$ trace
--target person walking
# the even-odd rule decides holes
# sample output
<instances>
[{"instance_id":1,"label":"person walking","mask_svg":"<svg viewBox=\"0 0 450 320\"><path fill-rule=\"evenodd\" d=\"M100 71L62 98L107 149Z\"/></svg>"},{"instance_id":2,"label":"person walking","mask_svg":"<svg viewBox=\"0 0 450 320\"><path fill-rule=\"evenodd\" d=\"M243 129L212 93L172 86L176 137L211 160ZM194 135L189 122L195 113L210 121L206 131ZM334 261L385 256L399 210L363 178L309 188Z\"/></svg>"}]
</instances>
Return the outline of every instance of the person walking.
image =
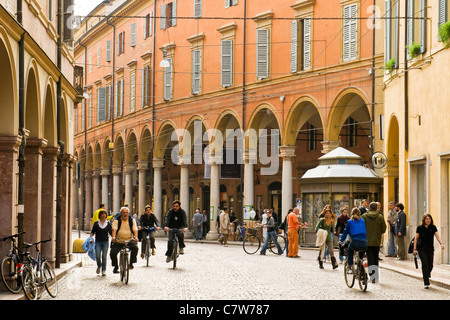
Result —
<instances>
[{"instance_id":1,"label":"person walking","mask_svg":"<svg viewBox=\"0 0 450 320\"><path fill-rule=\"evenodd\" d=\"M320 220L316 226L316 233L320 229L324 230L328 233L324 242L320 247L318 261L319 259L319 268L323 270L323 259L325 247L328 247L328 252L330 256L332 264L333 269L339 268L334 256L333 247L333 240L332 235L333 221L332 214L331 210L326 210L324 214L324 218L320 219Z\"/></svg>"},{"instance_id":2,"label":"person walking","mask_svg":"<svg viewBox=\"0 0 450 320\"><path fill-rule=\"evenodd\" d=\"M397 213L395 210L395 202L390 200L389 205L389 211L387 215L387 221L389 225L388 249L388 253L387 257L397 257L396 235L395 230L395 222L397 218Z\"/></svg>"},{"instance_id":3,"label":"person walking","mask_svg":"<svg viewBox=\"0 0 450 320\"><path fill-rule=\"evenodd\" d=\"M431 214L426 214L423 218L421 224L417 227L416 232L414 244L414 250L413 252L414 256L418 255L421 261L422 267L422 272L424 284L424 288L428 289L430 285L431 272L433 268L434 250L434 238L435 236L440 245L442 250L445 249L444 245L441 240L436 226L434 224Z\"/></svg>"},{"instance_id":4,"label":"person walking","mask_svg":"<svg viewBox=\"0 0 450 320\"><path fill-rule=\"evenodd\" d=\"M291 213L290 212L287 216L288 232L288 257L299 258L298 252L299 248L299 235L298 231L300 226L300 223L297 216L299 214L299 210L296 206Z\"/></svg>"},{"instance_id":5,"label":"person walking","mask_svg":"<svg viewBox=\"0 0 450 320\"><path fill-rule=\"evenodd\" d=\"M395 205L395 209L397 213L397 218L395 223L395 227L397 238L397 259L402 260L406 260L407 256L406 245L405 246L406 226L406 214L404 211L404 206L402 203L398 203Z\"/></svg>"},{"instance_id":6,"label":"person walking","mask_svg":"<svg viewBox=\"0 0 450 320\"><path fill-rule=\"evenodd\" d=\"M219 215L220 223L219 234L220 234L219 238L219 242L226 247L227 247L228 234L230 229L230 220L227 207L226 209L225 207L224 209L220 211L220 217Z\"/></svg>"},{"instance_id":7,"label":"person walking","mask_svg":"<svg viewBox=\"0 0 450 320\"><path fill-rule=\"evenodd\" d=\"M139 224L138 228L142 233L142 239L145 239L150 232L150 243L152 251L152 255L155 255L155 248L156 250L154 233L141 227L146 227L153 228L157 231L160 230L159 222L155 215L152 212L150 205L146 205L144 213L139 220ZM141 251L141 258L145 257L146 246L147 242L142 240Z\"/></svg>"},{"instance_id":8,"label":"person walking","mask_svg":"<svg viewBox=\"0 0 450 320\"><path fill-rule=\"evenodd\" d=\"M260 252L260 255L265 255L265 254L270 237L278 250L278 255L282 255L283 251L280 245L277 240L277 227L275 223L275 221L272 216L272 212L270 211L271 210L267 211L267 223L262 227L267 229L267 236L266 236L264 244Z\"/></svg>"},{"instance_id":9,"label":"person walking","mask_svg":"<svg viewBox=\"0 0 450 320\"><path fill-rule=\"evenodd\" d=\"M335 231L335 235L339 238L343 232L345 228L347 223L350 218L348 214L348 207L346 206L340 208L340 215L337 219L336 227ZM344 258L341 254L341 252L339 252L339 255L340 263L343 263Z\"/></svg>"},{"instance_id":10,"label":"person walking","mask_svg":"<svg viewBox=\"0 0 450 320\"><path fill-rule=\"evenodd\" d=\"M102 273L102 276L106 276L107 253L109 248L109 237L112 233L112 228L110 223L107 219L107 212L104 210L99 210L98 215L99 220L96 220L92 228L90 235L93 238L95 234L95 247L97 268L96 273L98 274Z\"/></svg>"},{"instance_id":11,"label":"person walking","mask_svg":"<svg viewBox=\"0 0 450 320\"><path fill-rule=\"evenodd\" d=\"M194 215L192 220L193 222L195 233L195 240L197 240L197 241L202 239L202 232L203 220L203 216L199 209L196 209L196 213Z\"/></svg>"},{"instance_id":12,"label":"person walking","mask_svg":"<svg viewBox=\"0 0 450 320\"><path fill-rule=\"evenodd\" d=\"M378 266L380 245L382 236L386 230L386 224L382 215L377 212L377 203L372 201L369 205L369 211L362 215L361 218L365 221L365 225L367 234L367 257L369 272L373 283L379 283L379 271Z\"/></svg>"}]
</instances>

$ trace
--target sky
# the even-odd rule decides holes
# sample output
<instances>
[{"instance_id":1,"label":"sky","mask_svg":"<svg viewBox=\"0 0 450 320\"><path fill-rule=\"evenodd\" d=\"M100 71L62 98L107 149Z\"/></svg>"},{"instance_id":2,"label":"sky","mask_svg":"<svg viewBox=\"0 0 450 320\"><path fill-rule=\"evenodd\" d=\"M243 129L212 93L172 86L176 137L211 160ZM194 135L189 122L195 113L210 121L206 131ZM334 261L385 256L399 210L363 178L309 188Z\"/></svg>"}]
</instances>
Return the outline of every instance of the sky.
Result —
<instances>
[{"instance_id":1,"label":"sky","mask_svg":"<svg viewBox=\"0 0 450 320\"><path fill-rule=\"evenodd\" d=\"M75 14L78 15L85 16L99 4L103 1L101 0L75 0L74 4L75 6Z\"/></svg>"}]
</instances>

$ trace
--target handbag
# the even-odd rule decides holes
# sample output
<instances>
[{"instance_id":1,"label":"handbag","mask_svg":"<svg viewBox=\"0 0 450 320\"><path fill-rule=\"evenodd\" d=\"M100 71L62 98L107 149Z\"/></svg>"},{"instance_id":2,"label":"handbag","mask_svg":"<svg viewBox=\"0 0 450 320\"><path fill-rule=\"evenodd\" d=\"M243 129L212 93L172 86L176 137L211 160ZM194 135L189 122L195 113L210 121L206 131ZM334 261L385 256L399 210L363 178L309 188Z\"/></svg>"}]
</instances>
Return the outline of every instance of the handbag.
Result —
<instances>
[{"instance_id":1,"label":"handbag","mask_svg":"<svg viewBox=\"0 0 450 320\"><path fill-rule=\"evenodd\" d=\"M410 254L412 254L414 250L414 247L415 237L413 237L409 245L408 252Z\"/></svg>"}]
</instances>

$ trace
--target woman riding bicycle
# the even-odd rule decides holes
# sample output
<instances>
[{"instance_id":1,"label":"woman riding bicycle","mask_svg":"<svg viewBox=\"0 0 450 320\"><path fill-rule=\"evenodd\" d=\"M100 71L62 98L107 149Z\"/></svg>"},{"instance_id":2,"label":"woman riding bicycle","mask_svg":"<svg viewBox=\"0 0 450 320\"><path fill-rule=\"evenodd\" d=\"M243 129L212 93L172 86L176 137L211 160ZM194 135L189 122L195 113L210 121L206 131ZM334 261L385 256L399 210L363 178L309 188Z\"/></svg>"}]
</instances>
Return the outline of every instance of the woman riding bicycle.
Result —
<instances>
[{"instance_id":1,"label":"woman riding bicycle","mask_svg":"<svg viewBox=\"0 0 450 320\"><path fill-rule=\"evenodd\" d=\"M350 244L348 248L348 268L351 269L353 264L353 257L354 251L358 250L360 251L359 255L362 260L364 254L367 249L367 237L365 223L361 217L361 213L359 209L355 207L351 213L351 219L349 219L340 239L341 243L345 242L348 235L350 236L351 240Z\"/></svg>"}]
</instances>

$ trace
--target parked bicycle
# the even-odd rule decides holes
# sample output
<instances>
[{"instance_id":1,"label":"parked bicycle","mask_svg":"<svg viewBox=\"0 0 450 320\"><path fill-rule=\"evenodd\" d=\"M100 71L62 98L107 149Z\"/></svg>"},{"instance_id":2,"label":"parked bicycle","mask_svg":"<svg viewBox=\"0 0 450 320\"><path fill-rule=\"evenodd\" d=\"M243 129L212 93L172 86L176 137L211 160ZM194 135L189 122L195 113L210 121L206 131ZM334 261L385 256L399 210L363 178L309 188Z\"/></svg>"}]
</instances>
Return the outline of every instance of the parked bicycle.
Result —
<instances>
[{"instance_id":1,"label":"parked bicycle","mask_svg":"<svg viewBox=\"0 0 450 320\"><path fill-rule=\"evenodd\" d=\"M43 240L32 244L24 243L24 247L27 249L34 246L36 250L36 258L33 258L29 251L24 253L22 270L23 291L28 300L36 300L41 297L44 287L50 296L54 298L57 296L58 290L58 281L53 267L40 252L39 248L39 244L50 242L51 238L47 240Z\"/></svg>"},{"instance_id":2,"label":"parked bicycle","mask_svg":"<svg viewBox=\"0 0 450 320\"><path fill-rule=\"evenodd\" d=\"M356 279L358 279L359 286L361 291L365 292L367 290L368 280L368 274L366 270L367 263L360 257L361 250L356 250L354 251L352 268L348 268L348 259L345 260L344 267L344 275L345 281L348 287L351 288L353 287ZM340 244L341 255L347 256L348 248L348 242L344 244Z\"/></svg>"},{"instance_id":3,"label":"parked bicycle","mask_svg":"<svg viewBox=\"0 0 450 320\"><path fill-rule=\"evenodd\" d=\"M128 245L130 241L124 241L124 245L121 249L119 253L119 267L120 281L125 282L123 283L128 284L129 278L129 273L130 267L129 269L130 261L130 250Z\"/></svg>"},{"instance_id":4,"label":"parked bicycle","mask_svg":"<svg viewBox=\"0 0 450 320\"><path fill-rule=\"evenodd\" d=\"M2 259L1 263L1 267L0 271L2 280L6 288L12 293L16 294L22 291L22 278L20 273L22 266L22 253L16 245L16 240L19 236L24 234L26 232L23 232L13 235L0 239L0 241L5 241L10 240L12 247L7 255Z\"/></svg>"},{"instance_id":5,"label":"parked bicycle","mask_svg":"<svg viewBox=\"0 0 450 320\"><path fill-rule=\"evenodd\" d=\"M234 240L237 241L242 241L245 239L246 231L246 224L245 222L241 223L237 220L234 222L237 224L236 231L234 236Z\"/></svg>"},{"instance_id":6,"label":"parked bicycle","mask_svg":"<svg viewBox=\"0 0 450 320\"><path fill-rule=\"evenodd\" d=\"M144 240L145 242L145 246L144 259L146 259L146 266L149 266L149 260L151 255L150 252L151 246L151 242L150 237L152 232L155 232L156 229L154 227L150 227L146 226L148 227L142 227L142 229L147 231L147 235L142 241L142 245L144 245Z\"/></svg>"},{"instance_id":7,"label":"parked bicycle","mask_svg":"<svg viewBox=\"0 0 450 320\"><path fill-rule=\"evenodd\" d=\"M261 247L264 242L264 240L262 236L258 234L258 228L247 228L247 234L245 238L243 243L243 247L244 251L248 254L254 254L259 251ZM284 253L286 246L286 237L281 234L277 234L277 241L281 247ZM271 238L269 240L267 248L274 254L278 254L278 251Z\"/></svg>"}]
</instances>

